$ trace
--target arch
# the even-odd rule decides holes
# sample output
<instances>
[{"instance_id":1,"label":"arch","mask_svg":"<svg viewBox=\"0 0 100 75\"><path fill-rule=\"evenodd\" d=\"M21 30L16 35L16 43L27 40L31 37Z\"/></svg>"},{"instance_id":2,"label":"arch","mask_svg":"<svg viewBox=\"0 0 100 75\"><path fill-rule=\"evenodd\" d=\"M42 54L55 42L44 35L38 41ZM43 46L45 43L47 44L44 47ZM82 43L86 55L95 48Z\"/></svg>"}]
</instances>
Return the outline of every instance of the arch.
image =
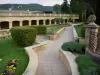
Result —
<instances>
[{"instance_id":1,"label":"arch","mask_svg":"<svg viewBox=\"0 0 100 75\"><path fill-rule=\"evenodd\" d=\"M53 20L57 23L55 24L60 24L60 18L56 18Z\"/></svg>"},{"instance_id":2,"label":"arch","mask_svg":"<svg viewBox=\"0 0 100 75\"><path fill-rule=\"evenodd\" d=\"M0 24L1 29L9 29L9 22L7 21L2 21Z\"/></svg>"},{"instance_id":3,"label":"arch","mask_svg":"<svg viewBox=\"0 0 100 75\"><path fill-rule=\"evenodd\" d=\"M51 21L51 24L55 24L55 22L53 18Z\"/></svg>"},{"instance_id":4,"label":"arch","mask_svg":"<svg viewBox=\"0 0 100 75\"><path fill-rule=\"evenodd\" d=\"M27 20L23 20L22 23L23 26L25 26L29 25L29 21Z\"/></svg>"},{"instance_id":5,"label":"arch","mask_svg":"<svg viewBox=\"0 0 100 75\"><path fill-rule=\"evenodd\" d=\"M31 20L31 25L37 25L37 20Z\"/></svg>"},{"instance_id":6,"label":"arch","mask_svg":"<svg viewBox=\"0 0 100 75\"><path fill-rule=\"evenodd\" d=\"M69 22L67 21L69 20L65 19L65 23Z\"/></svg>"},{"instance_id":7,"label":"arch","mask_svg":"<svg viewBox=\"0 0 100 75\"><path fill-rule=\"evenodd\" d=\"M45 19L45 24L48 25L50 24L50 20L48 18L46 21Z\"/></svg>"},{"instance_id":8,"label":"arch","mask_svg":"<svg viewBox=\"0 0 100 75\"><path fill-rule=\"evenodd\" d=\"M73 20L70 16L69 21L69 22L73 22Z\"/></svg>"},{"instance_id":9,"label":"arch","mask_svg":"<svg viewBox=\"0 0 100 75\"><path fill-rule=\"evenodd\" d=\"M20 21L13 21L12 24L13 27L18 26L20 26Z\"/></svg>"},{"instance_id":10,"label":"arch","mask_svg":"<svg viewBox=\"0 0 100 75\"><path fill-rule=\"evenodd\" d=\"M75 22L82 22L78 19L75 19Z\"/></svg>"},{"instance_id":11,"label":"arch","mask_svg":"<svg viewBox=\"0 0 100 75\"><path fill-rule=\"evenodd\" d=\"M39 25L43 25L43 20L39 20Z\"/></svg>"}]
</instances>

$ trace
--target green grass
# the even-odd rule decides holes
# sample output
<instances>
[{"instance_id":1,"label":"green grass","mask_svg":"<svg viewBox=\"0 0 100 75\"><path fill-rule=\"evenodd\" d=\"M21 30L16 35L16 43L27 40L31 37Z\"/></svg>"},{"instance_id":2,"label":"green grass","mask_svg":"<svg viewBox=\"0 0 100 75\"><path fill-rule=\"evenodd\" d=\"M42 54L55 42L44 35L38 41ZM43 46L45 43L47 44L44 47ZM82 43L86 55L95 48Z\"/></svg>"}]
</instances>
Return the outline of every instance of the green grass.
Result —
<instances>
[{"instance_id":1,"label":"green grass","mask_svg":"<svg viewBox=\"0 0 100 75\"><path fill-rule=\"evenodd\" d=\"M19 63L16 70L14 75L22 75L22 74L25 70L28 64L29 59L27 55L24 50L24 48L17 46L14 42L10 36L9 38L2 40L0 40L0 57L2 60L0 63L0 73L4 71L9 60L10 60L18 58L19 60L19 62L17 63Z\"/></svg>"},{"instance_id":2,"label":"green grass","mask_svg":"<svg viewBox=\"0 0 100 75\"><path fill-rule=\"evenodd\" d=\"M83 37L84 39L85 35L85 29L83 25L83 24L75 26L74 26L79 37Z\"/></svg>"},{"instance_id":3,"label":"green grass","mask_svg":"<svg viewBox=\"0 0 100 75\"><path fill-rule=\"evenodd\" d=\"M47 34L50 34L55 33L61 29L61 28L65 26L63 25L55 25L53 26L47 26Z\"/></svg>"},{"instance_id":4,"label":"green grass","mask_svg":"<svg viewBox=\"0 0 100 75\"><path fill-rule=\"evenodd\" d=\"M76 58L76 62L78 65L78 69L80 73L80 75L100 75L100 65L96 64L90 57L86 56L80 56Z\"/></svg>"}]
</instances>

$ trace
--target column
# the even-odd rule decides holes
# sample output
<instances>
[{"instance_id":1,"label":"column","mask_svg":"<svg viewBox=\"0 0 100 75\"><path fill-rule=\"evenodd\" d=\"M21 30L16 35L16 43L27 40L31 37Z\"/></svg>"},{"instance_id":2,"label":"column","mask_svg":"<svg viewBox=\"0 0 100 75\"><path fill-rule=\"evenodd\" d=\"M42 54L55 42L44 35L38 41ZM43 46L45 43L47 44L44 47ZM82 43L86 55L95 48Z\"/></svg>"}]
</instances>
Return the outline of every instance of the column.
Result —
<instances>
[{"instance_id":1,"label":"column","mask_svg":"<svg viewBox=\"0 0 100 75\"><path fill-rule=\"evenodd\" d=\"M85 45L88 46L89 42L89 34L90 30L88 26L85 26Z\"/></svg>"},{"instance_id":2,"label":"column","mask_svg":"<svg viewBox=\"0 0 100 75\"><path fill-rule=\"evenodd\" d=\"M86 27L85 38L86 46L87 46L89 51L96 52L97 44L97 40L98 28L97 30L98 26L94 23L95 22L91 23L86 26L84 27Z\"/></svg>"},{"instance_id":3,"label":"column","mask_svg":"<svg viewBox=\"0 0 100 75\"><path fill-rule=\"evenodd\" d=\"M0 23L0 31L1 29L1 21Z\"/></svg>"},{"instance_id":4,"label":"column","mask_svg":"<svg viewBox=\"0 0 100 75\"><path fill-rule=\"evenodd\" d=\"M96 27L92 29L92 27L90 31L89 42L89 50L95 52L96 52L97 44L97 32Z\"/></svg>"},{"instance_id":5,"label":"column","mask_svg":"<svg viewBox=\"0 0 100 75\"><path fill-rule=\"evenodd\" d=\"M46 25L46 21L44 19L43 21L43 25Z\"/></svg>"},{"instance_id":6,"label":"column","mask_svg":"<svg viewBox=\"0 0 100 75\"><path fill-rule=\"evenodd\" d=\"M31 21L29 21L29 26L31 26Z\"/></svg>"},{"instance_id":7,"label":"column","mask_svg":"<svg viewBox=\"0 0 100 75\"><path fill-rule=\"evenodd\" d=\"M55 20L54 22L55 26L57 23Z\"/></svg>"},{"instance_id":8,"label":"column","mask_svg":"<svg viewBox=\"0 0 100 75\"><path fill-rule=\"evenodd\" d=\"M22 21L20 21L20 26L24 26L22 24Z\"/></svg>"},{"instance_id":9,"label":"column","mask_svg":"<svg viewBox=\"0 0 100 75\"><path fill-rule=\"evenodd\" d=\"M63 19L63 24L65 24L65 19Z\"/></svg>"},{"instance_id":10,"label":"column","mask_svg":"<svg viewBox=\"0 0 100 75\"><path fill-rule=\"evenodd\" d=\"M39 20L35 21L37 22L37 25L39 25Z\"/></svg>"},{"instance_id":11,"label":"column","mask_svg":"<svg viewBox=\"0 0 100 75\"><path fill-rule=\"evenodd\" d=\"M75 22L75 19L73 19L73 22Z\"/></svg>"},{"instance_id":12,"label":"column","mask_svg":"<svg viewBox=\"0 0 100 75\"><path fill-rule=\"evenodd\" d=\"M49 20L49 25L51 25L51 20Z\"/></svg>"},{"instance_id":13,"label":"column","mask_svg":"<svg viewBox=\"0 0 100 75\"><path fill-rule=\"evenodd\" d=\"M12 27L12 22L9 22L9 29L13 28Z\"/></svg>"}]
</instances>

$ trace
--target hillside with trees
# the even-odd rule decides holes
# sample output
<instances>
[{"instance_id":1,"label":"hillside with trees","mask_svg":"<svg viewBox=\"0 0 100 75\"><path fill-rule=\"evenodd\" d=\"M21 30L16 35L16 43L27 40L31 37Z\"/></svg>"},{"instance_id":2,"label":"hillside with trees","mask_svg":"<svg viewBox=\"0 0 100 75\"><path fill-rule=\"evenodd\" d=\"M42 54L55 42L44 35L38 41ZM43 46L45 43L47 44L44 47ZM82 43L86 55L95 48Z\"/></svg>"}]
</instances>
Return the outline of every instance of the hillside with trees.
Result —
<instances>
[{"instance_id":1,"label":"hillside with trees","mask_svg":"<svg viewBox=\"0 0 100 75\"><path fill-rule=\"evenodd\" d=\"M52 6L45 6L38 4L0 4L0 10L23 10L28 11L26 10L33 11L53 11L53 10Z\"/></svg>"}]
</instances>

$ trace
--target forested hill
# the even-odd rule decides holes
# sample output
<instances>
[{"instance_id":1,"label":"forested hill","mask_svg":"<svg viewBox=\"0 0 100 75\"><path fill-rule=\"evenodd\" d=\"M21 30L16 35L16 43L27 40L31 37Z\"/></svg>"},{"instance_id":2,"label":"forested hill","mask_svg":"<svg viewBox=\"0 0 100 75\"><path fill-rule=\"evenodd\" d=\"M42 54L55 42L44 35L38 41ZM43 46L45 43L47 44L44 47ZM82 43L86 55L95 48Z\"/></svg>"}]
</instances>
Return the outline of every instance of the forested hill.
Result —
<instances>
[{"instance_id":1,"label":"forested hill","mask_svg":"<svg viewBox=\"0 0 100 75\"><path fill-rule=\"evenodd\" d=\"M38 4L0 4L0 10L24 10L28 11L26 10L33 11L53 11L53 7L51 6L45 6Z\"/></svg>"}]
</instances>

